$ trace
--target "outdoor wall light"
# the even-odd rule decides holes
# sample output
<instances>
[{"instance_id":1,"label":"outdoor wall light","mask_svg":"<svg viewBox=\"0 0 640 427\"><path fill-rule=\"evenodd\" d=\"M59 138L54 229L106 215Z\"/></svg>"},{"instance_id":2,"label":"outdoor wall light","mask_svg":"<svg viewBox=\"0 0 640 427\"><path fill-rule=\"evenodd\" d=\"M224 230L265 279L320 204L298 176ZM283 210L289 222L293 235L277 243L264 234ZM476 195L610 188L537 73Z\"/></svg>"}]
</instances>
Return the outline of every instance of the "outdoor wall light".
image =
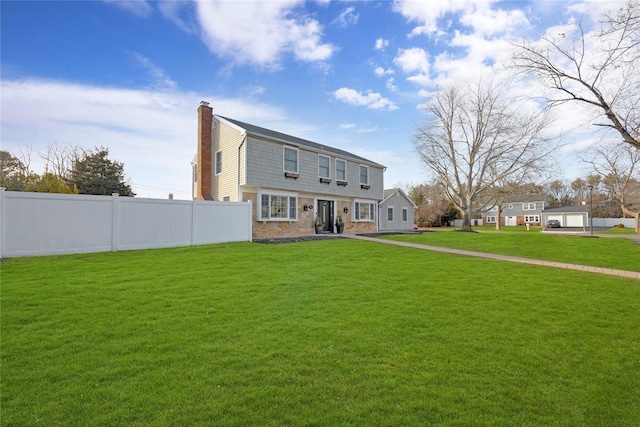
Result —
<instances>
[{"instance_id":1,"label":"outdoor wall light","mask_svg":"<svg viewBox=\"0 0 640 427\"><path fill-rule=\"evenodd\" d=\"M303 209L305 212L313 209L313 205L311 205L305 204L304 206L303 204Z\"/></svg>"},{"instance_id":2,"label":"outdoor wall light","mask_svg":"<svg viewBox=\"0 0 640 427\"><path fill-rule=\"evenodd\" d=\"M345 208L344 206L343 211L346 215L347 214L349 210L346 206Z\"/></svg>"}]
</instances>

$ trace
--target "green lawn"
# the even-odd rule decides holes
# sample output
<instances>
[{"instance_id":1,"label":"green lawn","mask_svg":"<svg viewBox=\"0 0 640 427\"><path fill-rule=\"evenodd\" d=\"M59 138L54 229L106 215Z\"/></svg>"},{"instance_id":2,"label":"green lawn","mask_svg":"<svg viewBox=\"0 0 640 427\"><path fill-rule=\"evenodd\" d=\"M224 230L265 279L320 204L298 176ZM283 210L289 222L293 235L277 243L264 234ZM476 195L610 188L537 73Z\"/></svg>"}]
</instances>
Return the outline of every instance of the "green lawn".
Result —
<instances>
[{"instance_id":1,"label":"green lawn","mask_svg":"<svg viewBox=\"0 0 640 427\"><path fill-rule=\"evenodd\" d=\"M1 424L8 426L41 425L107 426L120 425L274 425L354 425L593 426L640 425L640 281L623 278L443 254L362 241L332 240L272 245L240 243L157 250L15 259L2 262L1 317Z\"/></svg>"},{"instance_id":2,"label":"green lawn","mask_svg":"<svg viewBox=\"0 0 640 427\"><path fill-rule=\"evenodd\" d=\"M411 234L384 236L382 238L434 246L531 258L633 271L640 271L640 245L627 238L613 238L559 235L535 232L484 232L474 233L434 231L421 234Z\"/></svg>"}]
</instances>

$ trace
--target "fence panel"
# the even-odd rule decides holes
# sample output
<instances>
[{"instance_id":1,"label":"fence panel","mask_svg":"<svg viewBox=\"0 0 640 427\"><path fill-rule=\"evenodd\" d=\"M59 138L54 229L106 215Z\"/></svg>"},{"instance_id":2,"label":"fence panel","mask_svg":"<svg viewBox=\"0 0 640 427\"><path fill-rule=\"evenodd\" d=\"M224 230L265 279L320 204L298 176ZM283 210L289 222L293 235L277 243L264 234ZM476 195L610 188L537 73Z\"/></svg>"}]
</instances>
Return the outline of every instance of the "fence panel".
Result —
<instances>
[{"instance_id":1,"label":"fence panel","mask_svg":"<svg viewBox=\"0 0 640 427\"><path fill-rule=\"evenodd\" d=\"M251 204L247 202L206 202L177 200L139 199L114 196L99 196L14 192L0 191L0 258L13 257L110 251L177 246L234 241L251 241Z\"/></svg>"}]
</instances>

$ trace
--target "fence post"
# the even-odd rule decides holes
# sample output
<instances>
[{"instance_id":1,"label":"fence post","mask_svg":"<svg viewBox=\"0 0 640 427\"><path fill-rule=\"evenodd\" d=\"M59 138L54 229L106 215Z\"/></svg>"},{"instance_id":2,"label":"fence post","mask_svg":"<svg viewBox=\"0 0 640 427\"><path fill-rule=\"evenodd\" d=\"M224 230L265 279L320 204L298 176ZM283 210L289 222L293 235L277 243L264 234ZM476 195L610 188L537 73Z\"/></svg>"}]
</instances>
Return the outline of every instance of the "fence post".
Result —
<instances>
[{"instance_id":1,"label":"fence post","mask_svg":"<svg viewBox=\"0 0 640 427\"><path fill-rule=\"evenodd\" d=\"M192 247L195 243L196 227L196 200L192 200L191 209L191 245Z\"/></svg>"},{"instance_id":2,"label":"fence post","mask_svg":"<svg viewBox=\"0 0 640 427\"><path fill-rule=\"evenodd\" d=\"M112 252L118 251L119 245L119 202L118 204L119 197L119 193L112 193Z\"/></svg>"},{"instance_id":3,"label":"fence post","mask_svg":"<svg viewBox=\"0 0 640 427\"><path fill-rule=\"evenodd\" d=\"M4 193L5 189L4 187L0 187L0 259L4 258L3 248L4 234L4 230L5 230L3 218L4 218Z\"/></svg>"}]
</instances>

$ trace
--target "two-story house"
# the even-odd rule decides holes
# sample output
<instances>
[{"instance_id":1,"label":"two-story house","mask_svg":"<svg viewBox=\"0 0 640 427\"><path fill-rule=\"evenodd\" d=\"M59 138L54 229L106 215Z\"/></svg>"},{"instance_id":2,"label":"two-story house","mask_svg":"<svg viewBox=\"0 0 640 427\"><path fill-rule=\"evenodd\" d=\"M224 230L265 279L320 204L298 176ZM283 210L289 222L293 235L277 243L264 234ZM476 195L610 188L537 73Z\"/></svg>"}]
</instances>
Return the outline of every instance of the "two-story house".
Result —
<instances>
[{"instance_id":1,"label":"two-story house","mask_svg":"<svg viewBox=\"0 0 640 427\"><path fill-rule=\"evenodd\" d=\"M512 197L505 200L502 205L502 212L500 216L500 226L522 226L528 224L535 226L541 226L541 214L546 206L546 195L539 193L531 193ZM498 207L494 206L491 208L482 212L483 220L483 225L495 225L498 217Z\"/></svg>"},{"instance_id":2,"label":"two-story house","mask_svg":"<svg viewBox=\"0 0 640 427\"><path fill-rule=\"evenodd\" d=\"M314 224L319 223L321 232L331 233L336 232L335 222L339 215L343 219L345 232L377 232L378 201L383 199L383 178L384 166L348 152L325 145L213 114L213 109L205 102L201 102L198 111L198 149L193 164L193 198L199 200L236 201L250 201L253 205L253 238L301 236L314 233Z\"/></svg>"}]
</instances>

